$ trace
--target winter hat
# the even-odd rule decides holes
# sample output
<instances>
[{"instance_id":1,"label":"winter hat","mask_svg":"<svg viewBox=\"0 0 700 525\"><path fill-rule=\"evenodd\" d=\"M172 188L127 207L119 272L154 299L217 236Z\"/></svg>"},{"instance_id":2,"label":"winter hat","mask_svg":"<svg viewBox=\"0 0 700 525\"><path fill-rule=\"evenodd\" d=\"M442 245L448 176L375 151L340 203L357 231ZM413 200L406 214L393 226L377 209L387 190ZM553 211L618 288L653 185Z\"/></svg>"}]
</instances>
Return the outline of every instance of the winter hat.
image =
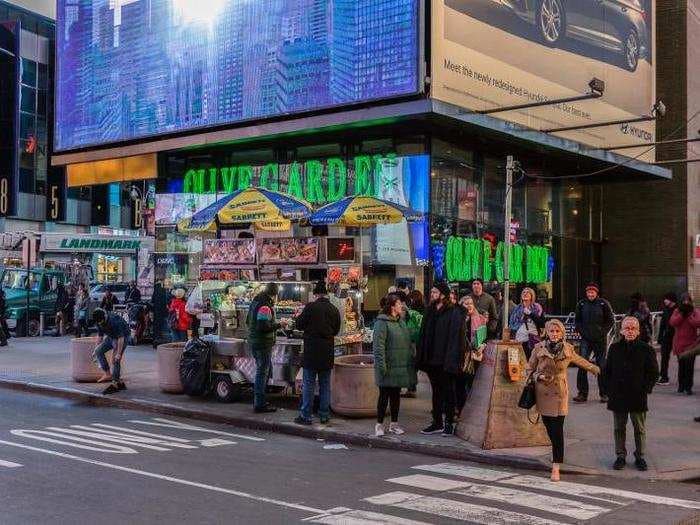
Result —
<instances>
[{"instance_id":1,"label":"winter hat","mask_svg":"<svg viewBox=\"0 0 700 525\"><path fill-rule=\"evenodd\" d=\"M316 284L313 290L313 294L316 295L326 295L329 293L328 292L325 280L321 280L316 283Z\"/></svg>"},{"instance_id":2,"label":"winter hat","mask_svg":"<svg viewBox=\"0 0 700 525\"><path fill-rule=\"evenodd\" d=\"M433 287L438 290L445 296L449 296L451 291L451 290L447 282L443 281L439 281L434 284Z\"/></svg>"},{"instance_id":3,"label":"winter hat","mask_svg":"<svg viewBox=\"0 0 700 525\"><path fill-rule=\"evenodd\" d=\"M598 284L594 282L589 282L591 283L588 283L585 289L587 291L591 289L596 291L598 293L600 292L600 288Z\"/></svg>"}]
</instances>

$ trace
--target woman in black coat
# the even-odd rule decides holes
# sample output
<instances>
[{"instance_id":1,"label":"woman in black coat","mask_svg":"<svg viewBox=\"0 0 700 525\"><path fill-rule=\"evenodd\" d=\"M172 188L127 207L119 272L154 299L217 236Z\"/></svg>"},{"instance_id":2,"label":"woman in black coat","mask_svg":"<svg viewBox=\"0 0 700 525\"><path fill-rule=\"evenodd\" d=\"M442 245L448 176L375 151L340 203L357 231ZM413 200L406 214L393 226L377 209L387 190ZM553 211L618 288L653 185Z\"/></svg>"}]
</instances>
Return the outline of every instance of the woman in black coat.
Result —
<instances>
[{"instance_id":1,"label":"woman in black coat","mask_svg":"<svg viewBox=\"0 0 700 525\"><path fill-rule=\"evenodd\" d=\"M466 351L465 318L463 309L450 301L450 289L446 283L436 283L431 290L431 303L423 319L416 360L418 369L427 373L431 384L432 394L432 423L420 432L424 434L442 433L446 435L454 434L454 418L456 402L456 380L462 369Z\"/></svg>"}]
</instances>

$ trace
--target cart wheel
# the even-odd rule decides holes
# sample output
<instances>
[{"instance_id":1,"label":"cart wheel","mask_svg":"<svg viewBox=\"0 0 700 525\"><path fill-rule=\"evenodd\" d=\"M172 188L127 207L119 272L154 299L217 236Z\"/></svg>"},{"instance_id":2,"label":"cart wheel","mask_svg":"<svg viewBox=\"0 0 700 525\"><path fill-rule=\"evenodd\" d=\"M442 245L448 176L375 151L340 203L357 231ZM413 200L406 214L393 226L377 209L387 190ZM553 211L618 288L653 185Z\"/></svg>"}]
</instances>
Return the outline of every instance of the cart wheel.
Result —
<instances>
[{"instance_id":1,"label":"cart wheel","mask_svg":"<svg viewBox=\"0 0 700 525\"><path fill-rule=\"evenodd\" d=\"M218 401L224 403L228 403L232 402L239 397L240 391L239 387L233 383L230 377L226 375L221 375L216 379L215 390L215 394Z\"/></svg>"}]
</instances>

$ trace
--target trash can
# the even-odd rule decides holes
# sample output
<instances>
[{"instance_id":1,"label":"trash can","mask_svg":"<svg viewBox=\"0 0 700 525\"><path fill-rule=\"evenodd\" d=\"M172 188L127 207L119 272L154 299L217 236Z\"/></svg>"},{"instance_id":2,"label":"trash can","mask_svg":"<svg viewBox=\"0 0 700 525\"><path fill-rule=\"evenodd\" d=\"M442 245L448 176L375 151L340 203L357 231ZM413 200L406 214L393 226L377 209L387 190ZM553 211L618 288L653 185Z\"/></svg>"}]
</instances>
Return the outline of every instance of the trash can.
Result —
<instances>
[{"instance_id":1,"label":"trash can","mask_svg":"<svg viewBox=\"0 0 700 525\"><path fill-rule=\"evenodd\" d=\"M358 418L375 416L378 397L378 389L375 384L374 371L374 356L366 354L357 354L336 357L332 376L331 393L331 405L333 412L345 416Z\"/></svg>"},{"instance_id":2,"label":"trash can","mask_svg":"<svg viewBox=\"0 0 700 525\"><path fill-rule=\"evenodd\" d=\"M182 342L174 342L159 345L156 350L157 362L157 371L158 383L160 390L166 393L177 394L182 394L184 391L180 378L179 369L181 357L186 343Z\"/></svg>"},{"instance_id":3,"label":"trash can","mask_svg":"<svg viewBox=\"0 0 700 525\"><path fill-rule=\"evenodd\" d=\"M93 352L98 343L98 337L84 337L71 339L70 349L72 377L75 382L96 382L104 373L93 359ZM128 352L125 352L121 362L121 374L123 378L126 372L125 359ZM111 364L111 356L112 352L107 353L107 359Z\"/></svg>"}]
</instances>

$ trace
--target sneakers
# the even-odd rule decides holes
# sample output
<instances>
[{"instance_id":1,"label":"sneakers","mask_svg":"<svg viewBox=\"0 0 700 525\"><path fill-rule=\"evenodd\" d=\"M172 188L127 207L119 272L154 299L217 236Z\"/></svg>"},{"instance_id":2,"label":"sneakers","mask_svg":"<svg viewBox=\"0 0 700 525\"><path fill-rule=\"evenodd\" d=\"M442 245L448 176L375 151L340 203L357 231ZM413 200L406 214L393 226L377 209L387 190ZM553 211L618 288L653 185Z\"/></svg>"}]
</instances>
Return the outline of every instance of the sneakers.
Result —
<instances>
[{"instance_id":1,"label":"sneakers","mask_svg":"<svg viewBox=\"0 0 700 525\"><path fill-rule=\"evenodd\" d=\"M103 391L103 395L110 395L118 392L119 390L118 386L115 384L111 384Z\"/></svg>"},{"instance_id":2,"label":"sneakers","mask_svg":"<svg viewBox=\"0 0 700 525\"><path fill-rule=\"evenodd\" d=\"M695 417L694 420L696 422L700 423L700 415L699 417Z\"/></svg>"},{"instance_id":3,"label":"sneakers","mask_svg":"<svg viewBox=\"0 0 700 525\"><path fill-rule=\"evenodd\" d=\"M312 421L301 417L302 416L298 416L294 419L294 423L307 426L312 425Z\"/></svg>"},{"instance_id":4,"label":"sneakers","mask_svg":"<svg viewBox=\"0 0 700 525\"><path fill-rule=\"evenodd\" d=\"M573 401L576 403L583 403L587 402L587 396L585 396L581 394L580 394L573 398Z\"/></svg>"},{"instance_id":5,"label":"sneakers","mask_svg":"<svg viewBox=\"0 0 700 525\"><path fill-rule=\"evenodd\" d=\"M454 435L455 429L454 425L451 423L446 423L442 432L443 437L444 436L450 436Z\"/></svg>"},{"instance_id":6,"label":"sneakers","mask_svg":"<svg viewBox=\"0 0 700 525\"><path fill-rule=\"evenodd\" d=\"M328 417L320 417L320 422L322 425L326 425L329 424L330 420L330 418Z\"/></svg>"},{"instance_id":7,"label":"sneakers","mask_svg":"<svg viewBox=\"0 0 700 525\"><path fill-rule=\"evenodd\" d=\"M128 389L123 381L119 381L116 385L118 390L120 391L124 391Z\"/></svg>"},{"instance_id":8,"label":"sneakers","mask_svg":"<svg viewBox=\"0 0 700 525\"><path fill-rule=\"evenodd\" d=\"M626 464L626 460L624 457L620 456L619 455L613 465L613 469L617 470L621 470L625 468Z\"/></svg>"},{"instance_id":9,"label":"sneakers","mask_svg":"<svg viewBox=\"0 0 700 525\"><path fill-rule=\"evenodd\" d=\"M640 471L647 471L648 467L647 463L643 457L637 457L635 460L635 464L636 468Z\"/></svg>"},{"instance_id":10,"label":"sneakers","mask_svg":"<svg viewBox=\"0 0 700 525\"><path fill-rule=\"evenodd\" d=\"M600 395L599 402L602 403L607 403L608 401L608 396L602 395Z\"/></svg>"},{"instance_id":11,"label":"sneakers","mask_svg":"<svg viewBox=\"0 0 700 525\"><path fill-rule=\"evenodd\" d=\"M262 407L255 407L254 409L254 413L273 413L277 411L277 408L272 406L268 404Z\"/></svg>"},{"instance_id":12,"label":"sneakers","mask_svg":"<svg viewBox=\"0 0 700 525\"><path fill-rule=\"evenodd\" d=\"M388 433L396 435L400 435L405 434L405 430L400 426L399 427L398 423L392 422L391 424L390 422Z\"/></svg>"},{"instance_id":13,"label":"sneakers","mask_svg":"<svg viewBox=\"0 0 700 525\"><path fill-rule=\"evenodd\" d=\"M669 378L662 378L658 380L657 384L662 386L669 385L670 383Z\"/></svg>"},{"instance_id":14,"label":"sneakers","mask_svg":"<svg viewBox=\"0 0 700 525\"><path fill-rule=\"evenodd\" d=\"M383 424L381 423L376 423L375 426L375 436L377 437L381 437L385 435L385 429Z\"/></svg>"},{"instance_id":15,"label":"sneakers","mask_svg":"<svg viewBox=\"0 0 700 525\"><path fill-rule=\"evenodd\" d=\"M444 430L444 425L440 423L433 422L431 425L421 430L421 434L427 434L425 435L434 434L438 434L443 432Z\"/></svg>"}]
</instances>

